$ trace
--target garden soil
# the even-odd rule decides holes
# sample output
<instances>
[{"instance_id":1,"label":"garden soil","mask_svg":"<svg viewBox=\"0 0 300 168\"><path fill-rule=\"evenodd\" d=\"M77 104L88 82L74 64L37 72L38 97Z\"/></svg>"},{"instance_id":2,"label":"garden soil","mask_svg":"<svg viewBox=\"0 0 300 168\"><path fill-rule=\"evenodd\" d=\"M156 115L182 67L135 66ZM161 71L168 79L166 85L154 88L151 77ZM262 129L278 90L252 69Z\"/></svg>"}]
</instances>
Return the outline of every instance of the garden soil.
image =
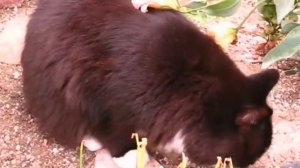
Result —
<instances>
[{"instance_id":1,"label":"garden soil","mask_svg":"<svg viewBox=\"0 0 300 168\"><path fill-rule=\"evenodd\" d=\"M46 138L45 135L38 131L35 119L24 112L24 100L22 92L22 69L19 64L19 51L7 50L7 46L1 45L2 42L8 39L3 39L3 33L7 33L12 36L25 29L22 19L28 17L34 11L35 5L35 0L25 0L22 5L8 8L0 8L0 111L0 168L74 168L78 167L78 152L74 149L67 149L51 140ZM300 167L300 77L299 73L294 73L287 75L285 70L299 63L297 60L288 60L274 66L281 71L281 77L279 82L268 97L268 101L274 110L273 120L274 128L274 132L272 144L268 151L251 167L255 168L262 167L273 167L277 166L286 167ZM258 15L254 14L243 27L239 34L237 43L229 46L225 49L244 73L249 74L261 71L260 63L262 58L256 49L260 44L266 42L259 35L262 29L264 23L258 19ZM251 10L254 5L251 0L244 0L240 11L232 17L225 20L229 23L236 24ZM85 163L85 167L91 167L94 158L94 154L87 151L84 157ZM23 38L17 37L12 37L13 47L21 47ZM224 20L214 20L211 25L218 24L222 24ZM9 31L5 32L5 28L14 24L17 25ZM166 163L165 167L173 167ZM13 21L21 18L21 20Z\"/></svg>"}]
</instances>

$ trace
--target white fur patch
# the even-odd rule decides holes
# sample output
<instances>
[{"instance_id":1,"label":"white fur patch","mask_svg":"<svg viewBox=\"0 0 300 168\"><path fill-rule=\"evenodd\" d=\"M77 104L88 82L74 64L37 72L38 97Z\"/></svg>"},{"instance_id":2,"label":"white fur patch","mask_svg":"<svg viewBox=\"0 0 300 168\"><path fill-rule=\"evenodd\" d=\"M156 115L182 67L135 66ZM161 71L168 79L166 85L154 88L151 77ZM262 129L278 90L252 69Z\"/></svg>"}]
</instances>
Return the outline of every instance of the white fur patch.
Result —
<instances>
[{"instance_id":1,"label":"white fur patch","mask_svg":"<svg viewBox=\"0 0 300 168\"><path fill-rule=\"evenodd\" d=\"M137 167L136 162L137 164L137 150L131 150L127 152L123 157L115 158L114 159L114 160L120 167L125 168L135 168ZM149 156L147 152L146 151L144 162L144 166L148 163L150 159L149 160Z\"/></svg>"},{"instance_id":2,"label":"white fur patch","mask_svg":"<svg viewBox=\"0 0 300 168\"><path fill-rule=\"evenodd\" d=\"M120 168L115 162L112 157L109 151L105 149L101 149L96 152L96 156L94 164L94 168Z\"/></svg>"},{"instance_id":3,"label":"white fur patch","mask_svg":"<svg viewBox=\"0 0 300 168\"><path fill-rule=\"evenodd\" d=\"M104 149L101 143L95 138L91 136L85 136L83 140L84 140L83 144L88 150L97 152L96 153L96 155L94 164L94 168L135 168L137 167L136 162L137 164L137 150L132 150L127 152L124 156L117 158L113 158L108 150ZM147 168L151 168L154 166L150 166L156 163L153 161L155 160L151 160L147 152L146 151L144 162L144 167ZM162 168L162 166L157 163L155 164L159 166L155 167Z\"/></svg>"},{"instance_id":4,"label":"white fur patch","mask_svg":"<svg viewBox=\"0 0 300 168\"><path fill-rule=\"evenodd\" d=\"M184 135L183 137L182 130L180 130L172 139L172 140L166 143L162 148L165 152L169 153L173 153L174 152L180 154L184 152L185 152Z\"/></svg>"},{"instance_id":5,"label":"white fur patch","mask_svg":"<svg viewBox=\"0 0 300 168\"><path fill-rule=\"evenodd\" d=\"M102 144L95 138L91 136L85 136L83 140L83 143L86 148L90 151L95 151L99 150L103 148Z\"/></svg>"},{"instance_id":6,"label":"white fur patch","mask_svg":"<svg viewBox=\"0 0 300 168\"><path fill-rule=\"evenodd\" d=\"M135 168L137 167L136 162L137 164L137 150L129 150L123 157L115 158L114 159L114 160L118 165L121 168ZM147 168L163 168L155 159L149 156L148 152L145 153L144 166L142 167Z\"/></svg>"}]
</instances>

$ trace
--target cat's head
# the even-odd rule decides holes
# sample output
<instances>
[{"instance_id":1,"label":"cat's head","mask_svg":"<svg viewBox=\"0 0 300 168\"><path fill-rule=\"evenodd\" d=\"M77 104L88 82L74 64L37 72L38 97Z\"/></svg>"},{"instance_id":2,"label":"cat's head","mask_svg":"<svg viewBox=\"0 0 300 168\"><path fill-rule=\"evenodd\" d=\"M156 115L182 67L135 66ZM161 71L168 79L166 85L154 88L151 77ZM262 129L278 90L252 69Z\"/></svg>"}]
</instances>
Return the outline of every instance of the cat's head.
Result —
<instances>
[{"instance_id":1,"label":"cat's head","mask_svg":"<svg viewBox=\"0 0 300 168\"><path fill-rule=\"evenodd\" d=\"M235 166L246 166L253 163L267 150L271 143L272 135L272 126L271 119L273 111L267 104L266 99L269 93L279 79L279 73L275 70L266 70L264 71L247 77L243 76L238 76L221 79L212 79L207 85L206 90L197 99L193 98L194 101L181 105L181 109L185 109L182 116L177 119L178 125L184 123L185 126L176 134L172 140L165 145L169 151L176 151L177 154L184 152L189 158L193 162L200 165L211 165L217 162L217 156L226 157L231 157ZM184 107L185 105L190 107L191 108ZM196 101L201 105L197 105Z\"/></svg>"},{"instance_id":2,"label":"cat's head","mask_svg":"<svg viewBox=\"0 0 300 168\"><path fill-rule=\"evenodd\" d=\"M272 109L269 107L266 101L267 96L279 79L279 73L275 70L265 70L265 71L252 75L242 80L238 80L235 82L228 80L228 82L223 81L208 89L206 94L204 97L203 109L204 113L199 121L193 122L195 123L185 129L186 135L182 135L185 139L185 150L190 159L198 164L212 164L216 162L216 157L219 156L232 158L235 166L246 166L253 163L267 150L271 143L272 135L272 128L271 117L273 113Z\"/></svg>"}]
</instances>

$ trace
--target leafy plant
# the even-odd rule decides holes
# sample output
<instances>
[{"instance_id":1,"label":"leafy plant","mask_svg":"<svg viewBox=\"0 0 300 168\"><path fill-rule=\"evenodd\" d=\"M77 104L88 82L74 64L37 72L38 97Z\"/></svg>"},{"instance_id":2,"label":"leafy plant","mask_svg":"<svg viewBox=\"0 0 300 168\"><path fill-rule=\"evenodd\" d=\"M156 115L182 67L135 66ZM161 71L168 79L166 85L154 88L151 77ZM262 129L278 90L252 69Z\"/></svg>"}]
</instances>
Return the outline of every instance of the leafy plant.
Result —
<instances>
[{"instance_id":1,"label":"leafy plant","mask_svg":"<svg viewBox=\"0 0 300 168\"><path fill-rule=\"evenodd\" d=\"M241 22L236 28L232 27L227 28L221 32L219 36L216 40L220 39L223 41L220 43L223 47L224 44L234 40L234 38L242 26L251 15L257 8L260 13L263 20L267 22L267 24L264 30L263 37L265 37L267 41L264 46L271 46L272 49L266 54L263 60L262 68L266 68L276 62L283 59L290 58L296 54L300 52L300 25L299 21L300 9L300 0L260 0L257 4ZM278 41L281 41L278 46L274 47Z\"/></svg>"},{"instance_id":2,"label":"leafy plant","mask_svg":"<svg viewBox=\"0 0 300 168\"><path fill-rule=\"evenodd\" d=\"M263 60L262 67L262 68L266 68L272 64L280 60L284 59L289 58L300 52L300 26L297 26L289 32L284 40L276 47L270 50L264 58Z\"/></svg>"},{"instance_id":3,"label":"leafy plant","mask_svg":"<svg viewBox=\"0 0 300 168\"><path fill-rule=\"evenodd\" d=\"M263 34L267 39L268 40L280 40L281 36L289 32L292 28L293 28L300 24L298 22L297 24L299 12L300 8L299 7L300 0L262 0L258 3L262 4L258 9L261 15L263 20L267 22L267 26L265 28L264 34Z\"/></svg>"},{"instance_id":4,"label":"leafy plant","mask_svg":"<svg viewBox=\"0 0 300 168\"><path fill-rule=\"evenodd\" d=\"M208 18L219 17L228 17L234 14L237 10L241 4L241 0L185 0L184 2L179 0L148 0L148 4L146 4L146 7L150 6L148 7L163 9L172 9L176 10L180 12L188 18L192 20L197 22L202 23L206 22ZM214 28L210 31L210 35L214 37L219 45L224 46L235 41L237 32L236 28L231 27L217 26L223 29L214 30ZM141 11L145 12L145 6L141 6Z\"/></svg>"},{"instance_id":5,"label":"leafy plant","mask_svg":"<svg viewBox=\"0 0 300 168\"><path fill-rule=\"evenodd\" d=\"M263 60L262 68L266 68L272 64L282 59L289 58L293 56L300 51L300 26L299 22L300 8L300 0L262 0L258 2L262 5L258 8L263 20L267 22L267 24L264 29L263 37L267 38L267 42L281 41L279 45L269 51L265 56Z\"/></svg>"},{"instance_id":6,"label":"leafy plant","mask_svg":"<svg viewBox=\"0 0 300 168\"><path fill-rule=\"evenodd\" d=\"M228 17L232 15L236 12L239 7L241 3L241 0L223 0L211 3L206 0L193 0L188 3L184 5L182 11L186 16L199 22L204 22L210 17Z\"/></svg>"},{"instance_id":7,"label":"leafy plant","mask_svg":"<svg viewBox=\"0 0 300 168\"><path fill-rule=\"evenodd\" d=\"M261 17L268 24L264 27L264 31L262 35L267 41L261 48L273 48L277 43L283 39L282 43L268 53L263 60L263 68L267 67L279 60L292 57L294 54L299 52L299 37L294 32L298 32L300 10L300 0L258 0L256 5L237 27L216 26L223 28L219 30L214 30L210 34L215 38L217 43L224 47L226 45L235 41L238 32L242 26L250 16L253 13L258 9ZM183 4L178 1L180 0L150 0L149 6L156 8L160 8L173 9L182 12L185 16L198 22L205 22L210 17L227 17L233 15L237 10L242 0L220 0L211 2L207 0L191 0ZM290 34L293 29L294 31Z\"/></svg>"},{"instance_id":8,"label":"leafy plant","mask_svg":"<svg viewBox=\"0 0 300 168\"><path fill-rule=\"evenodd\" d=\"M196 20L202 22L206 20L206 18L210 16L215 17L226 17L230 16L235 13L239 6L240 6L241 0L220 0L216 1L202 0L190 0L185 3L182 2L178 0L149 0L149 4L146 5L154 8L167 9L173 9L183 13L184 14L188 17Z\"/></svg>"}]
</instances>

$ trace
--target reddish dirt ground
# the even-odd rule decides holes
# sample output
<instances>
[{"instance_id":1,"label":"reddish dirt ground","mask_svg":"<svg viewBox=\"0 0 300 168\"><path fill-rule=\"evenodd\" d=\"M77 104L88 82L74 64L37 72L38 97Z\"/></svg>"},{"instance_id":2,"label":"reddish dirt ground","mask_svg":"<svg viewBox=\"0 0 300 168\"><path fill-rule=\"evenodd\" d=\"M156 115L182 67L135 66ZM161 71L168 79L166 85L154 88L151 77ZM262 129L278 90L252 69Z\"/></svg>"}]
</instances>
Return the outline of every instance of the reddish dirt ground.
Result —
<instances>
[{"instance_id":1,"label":"reddish dirt ground","mask_svg":"<svg viewBox=\"0 0 300 168\"><path fill-rule=\"evenodd\" d=\"M45 138L45 136L37 130L36 121L24 112L22 88L21 80L22 76L22 68L17 64L5 64L5 60L18 57L18 52L10 52L1 42L8 40L2 37L5 29L8 21L18 16L28 16L34 9L35 5L34 1L25 1L23 5L13 8L4 8L0 9L0 126L0 167L7 168L18 168L22 167L41 168L48 168L77 167L77 150L67 149L51 140ZM274 132L272 144L268 151L264 154L262 158L250 167L274 167L277 165L286 166L291 163L291 167L300 167L300 153L300 74L285 75L280 65L281 77L279 83L270 94L268 98L269 104L273 107L274 111L273 121L274 125ZM258 20L258 15L253 15L244 26L244 27L238 35L238 40L237 44L229 46L226 50L244 73L249 74L260 71L260 63L261 57L256 54L255 46L265 41L257 35L264 24ZM227 21L236 24L250 11L253 4L251 0L245 0L241 9L236 15L227 19ZM24 26L15 26L18 28L7 31L9 36L20 31L24 30ZM93 154L88 152L85 157L85 162L87 166L92 162ZM296 63L298 62L293 60L282 62L283 67ZM11 37L13 42L17 38ZM280 66L276 65L273 67L277 68ZM21 45L19 42L16 46Z\"/></svg>"}]
</instances>

